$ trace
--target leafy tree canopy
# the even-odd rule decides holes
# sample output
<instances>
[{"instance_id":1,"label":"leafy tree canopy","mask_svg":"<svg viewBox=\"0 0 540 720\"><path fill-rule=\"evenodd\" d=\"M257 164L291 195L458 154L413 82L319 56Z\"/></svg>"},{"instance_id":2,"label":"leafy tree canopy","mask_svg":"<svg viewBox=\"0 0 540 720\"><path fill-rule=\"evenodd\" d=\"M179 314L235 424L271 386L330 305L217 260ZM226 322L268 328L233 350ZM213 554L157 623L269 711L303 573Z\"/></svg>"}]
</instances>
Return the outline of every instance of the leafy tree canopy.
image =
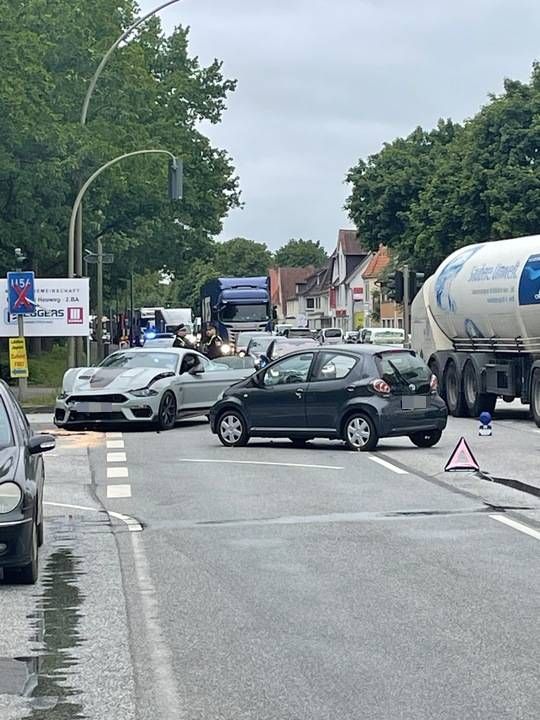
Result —
<instances>
[{"instance_id":1,"label":"leafy tree canopy","mask_svg":"<svg viewBox=\"0 0 540 720\"><path fill-rule=\"evenodd\" d=\"M453 250L466 244L536 233L540 232L540 167L538 161L540 130L540 65L534 64L530 83L506 80L501 96L492 96L480 112L461 126L448 121L440 121L436 129L427 132L419 128L407 138L400 138L384 146L379 153L359 162L347 175L353 189L346 204L350 217L355 222L364 241L374 248L381 242L390 247L395 257L406 260L420 269L431 271Z\"/></svg>"},{"instance_id":2,"label":"leafy tree canopy","mask_svg":"<svg viewBox=\"0 0 540 720\"><path fill-rule=\"evenodd\" d=\"M274 264L283 267L303 267L312 265L318 268L323 266L327 260L327 253L318 241L298 239L292 239L276 251L274 255Z\"/></svg>"},{"instance_id":3,"label":"leafy tree canopy","mask_svg":"<svg viewBox=\"0 0 540 720\"><path fill-rule=\"evenodd\" d=\"M166 269L177 275L195 258L211 254L212 237L221 231L221 222L228 210L238 204L237 178L227 153L213 147L199 129L201 121L219 122L229 93L235 89L235 82L224 78L218 60L203 68L188 52L188 30L179 26L170 37L164 36L158 18L147 22L129 41L115 51L97 85L85 129L78 122L87 85L105 51L137 17L137 5L131 0L94 0L83 4L72 0L0 0L0 47L0 265L0 275L12 266L13 247L21 247L29 257L29 265L42 276L66 274L67 230L71 208L79 184L106 161L131 150L157 148L169 150L185 161L184 200L170 204L167 195L167 158L161 156L132 158L105 172L86 194L84 208L84 245L94 251L97 235L103 238L105 249L116 254L107 285L110 289L131 270L142 272Z\"/></svg>"}]
</instances>

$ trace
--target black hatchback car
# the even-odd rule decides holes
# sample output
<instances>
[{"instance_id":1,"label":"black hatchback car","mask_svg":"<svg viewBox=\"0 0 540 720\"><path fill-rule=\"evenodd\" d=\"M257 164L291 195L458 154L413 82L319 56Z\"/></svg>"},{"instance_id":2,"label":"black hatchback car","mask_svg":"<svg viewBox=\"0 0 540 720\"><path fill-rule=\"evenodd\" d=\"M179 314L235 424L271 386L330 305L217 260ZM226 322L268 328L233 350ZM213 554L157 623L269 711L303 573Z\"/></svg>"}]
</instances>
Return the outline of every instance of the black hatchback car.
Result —
<instances>
[{"instance_id":1,"label":"black hatchback car","mask_svg":"<svg viewBox=\"0 0 540 720\"><path fill-rule=\"evenodd\" d=\"M419 447L431 447L438 442L447 422L446 403L437 395L437 380L423 361L412 351L395 347L367 345L342 345L329 348L320 347L298 351L277 360L247 379L228 388L210 411L211 429L225 446L243 446L252 436L287 437L295 444L302 445L308 440L319 437L342 439L350 449L366 451L374 449L380 437L407 436Z\"/></svg>"},{"instance_id":2,"label":"black hatchback car","mask_svg":"<svg viewBox=\"0 0 540 720\"><path fill-rule=\"evenodd\" d=\"M43 498L44 464L40 454L55 447L55 439L52 435L34 434L21 408L5 383L0 380L0 568L12 578L26 584L34 584L38 576L38 547L43 543Z\"/></svg>"}]
</instances>

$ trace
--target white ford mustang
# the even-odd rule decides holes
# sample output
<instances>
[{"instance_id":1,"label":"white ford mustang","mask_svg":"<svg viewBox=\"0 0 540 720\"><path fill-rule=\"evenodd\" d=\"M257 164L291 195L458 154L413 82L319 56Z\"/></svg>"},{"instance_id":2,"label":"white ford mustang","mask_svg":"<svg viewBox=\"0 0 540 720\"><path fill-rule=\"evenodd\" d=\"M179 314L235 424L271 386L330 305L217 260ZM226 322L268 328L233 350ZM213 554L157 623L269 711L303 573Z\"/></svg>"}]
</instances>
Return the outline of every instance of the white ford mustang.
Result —
<instances>
[{"instance_id":1,"label":"white ford mustang","mask_svg":"<svg viewBox=\"0 0 540 720\"><path fill-rule=\"evenodd\" d=\"M54 422L59 427L73 427L103 423L152 423L163 430L171 429L178 418L206 414L223 390L253 373L253 367L233 369L208 359L196 351L174 348L124 349L113 353L95 367L69 369L64 375L62 392L56 400Z\"/></svg>"}]
</instances>

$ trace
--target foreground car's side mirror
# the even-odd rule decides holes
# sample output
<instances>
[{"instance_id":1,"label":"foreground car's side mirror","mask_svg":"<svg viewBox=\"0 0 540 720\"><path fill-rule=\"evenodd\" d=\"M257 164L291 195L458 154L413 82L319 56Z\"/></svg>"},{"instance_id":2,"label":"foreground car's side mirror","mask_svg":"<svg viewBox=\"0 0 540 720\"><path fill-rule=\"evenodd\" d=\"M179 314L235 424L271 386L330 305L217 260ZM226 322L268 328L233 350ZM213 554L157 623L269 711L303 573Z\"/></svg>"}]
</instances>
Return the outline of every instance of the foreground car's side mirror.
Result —
<instances>
[{"instance_id":1,"label":"foreground car's side mirror","mask_svg":"<svg viewBox=\"0 0 540 720\"><path fill-rule=\"evenodd\" d=\"M56 440L52 435L46 434L36 434L29 439L28 448L30 454L38 454L49 451L54 449L56 445Z\"/></svg>"}]
</instances>

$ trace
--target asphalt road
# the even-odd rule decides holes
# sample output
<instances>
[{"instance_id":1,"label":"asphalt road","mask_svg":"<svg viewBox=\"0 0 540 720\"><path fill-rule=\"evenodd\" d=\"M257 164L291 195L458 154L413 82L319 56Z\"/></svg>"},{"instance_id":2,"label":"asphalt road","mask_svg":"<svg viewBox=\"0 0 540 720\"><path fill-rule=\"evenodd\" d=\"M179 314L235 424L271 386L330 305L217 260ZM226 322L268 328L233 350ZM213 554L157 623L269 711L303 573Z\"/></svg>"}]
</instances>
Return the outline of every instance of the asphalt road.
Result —
<instances>
[{"instance_id":1,"label":"asphalt road","mask_svg":"<svg viewBox=\"0 0 540 720\"><path fill-rule=\"evenodd\" d=\"M256 441L241 449L224 449L202 421L184 422L172 432L87 433L59 438L59 448L48 464L48 533L42 556L42 578L36 590L0 586L0 716L4 720L27 717L55 720L84 717L95 719L284 720L402 720L513 720L537 718L540 705L539 661L540 601L540 498L470 474L444 474L444 464L460 436L466 436L487 475L540 486L540 433L511 407L489 438L479 438L474 421L453 420L438 448L417 450L405 439L385 441L371 454L346 452L339 443L313 442L300 451L286 442Z\"/></svg>"}]
</instances>

